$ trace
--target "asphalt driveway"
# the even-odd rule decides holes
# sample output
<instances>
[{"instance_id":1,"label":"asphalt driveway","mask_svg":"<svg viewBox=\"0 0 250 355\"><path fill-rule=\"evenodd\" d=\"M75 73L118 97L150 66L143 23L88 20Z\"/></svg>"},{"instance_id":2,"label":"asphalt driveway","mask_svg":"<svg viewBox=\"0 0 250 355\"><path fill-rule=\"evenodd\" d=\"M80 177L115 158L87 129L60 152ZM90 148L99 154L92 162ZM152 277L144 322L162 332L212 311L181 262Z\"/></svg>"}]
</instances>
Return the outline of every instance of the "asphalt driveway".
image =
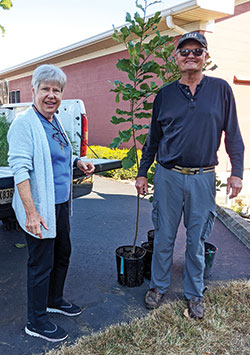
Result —
<instances>
[{"instance_id":1,"label":"asphalt driveway","mask_svg":"<svg viewBox=\"0 0 250 355\"><path fill-rule=\"evenodd\" d=\"M62 315L52 315L51 319L66 329L69 333L68 344L73 343L79 336L86 335L122 321L127 322L136 316L138 317L148 314L143 301L144 295L150 283L146 279L140 287L130 288L120 285L117 281L115 250L118 246L131 244L134 236L136 201L135 189L133 185L112 181L96 176L93 191L90 195L74 200L74 215L71 220L72 254L70 267L65 288L65 298L83 307L83 313L77 317L66 317ZM26 320L26 268L27 252L26 248L17 249L14 243L25 243L22 232L4 232L0 221L0 238L1 242L0 255L0 303L1 307L0 328L0 355L27 355L43 353L47 350L58 346L37 338L27 336L24 332L24 328ZM214 263L212 276L207 283L218 281L249 278L250 262L250 252L220 221L216 220L214 229L208 241L216 245L218 249ZM172 283L167 296L171 300L182 296L182 275L184 264L185 238L185 229L181 224L177 237L173 264ZM147 231L153 228L151 220L151 204L146 200L141 200L141 208L138 245L147 240Z\"/></svg>"}]
</instances>

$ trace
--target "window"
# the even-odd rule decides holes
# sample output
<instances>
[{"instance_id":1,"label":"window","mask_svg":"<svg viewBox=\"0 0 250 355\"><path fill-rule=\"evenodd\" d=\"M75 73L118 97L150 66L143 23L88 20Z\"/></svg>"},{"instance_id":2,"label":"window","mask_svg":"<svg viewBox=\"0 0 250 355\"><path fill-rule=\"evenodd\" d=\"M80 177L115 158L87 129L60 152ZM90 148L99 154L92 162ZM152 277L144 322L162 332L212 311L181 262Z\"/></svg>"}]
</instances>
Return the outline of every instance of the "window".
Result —
<instances>
[{"instance_id":1,"label":"window","mask_svg":"<svg viewBox=\"0 0 250 355\"><path fill-rule=\"evenodd\" d=\"M20 90L15 90L17 91L10 91L9 94L9 103L20 103Z\"/></svg>"}]
</instances>

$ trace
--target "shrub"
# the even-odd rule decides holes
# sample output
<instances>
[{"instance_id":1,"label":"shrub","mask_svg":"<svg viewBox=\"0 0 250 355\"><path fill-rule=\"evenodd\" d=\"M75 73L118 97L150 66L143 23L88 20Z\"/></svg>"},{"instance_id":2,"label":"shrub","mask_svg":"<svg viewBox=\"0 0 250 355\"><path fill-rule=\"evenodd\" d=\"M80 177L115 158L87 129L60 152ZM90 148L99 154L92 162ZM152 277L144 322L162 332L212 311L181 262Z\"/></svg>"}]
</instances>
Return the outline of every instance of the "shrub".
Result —
<instances>
[{"instance_id":1,"label":"shrub","mask_svg":"<svg viewBox=\"0 0 250 355\"><path fill-rule=\"evenodd\" d=\"M128 149L109 148L108 147L96 146L91 146L90 148L95 152L100 159L122 160L127 155L128 151ZM137 174L137 169L135 165L134 166L128 169L123 169L123 168L100 173L100 175L112 178L119 180L122 180L135 179ZM96 157L92 151L88 148L87 153L87 158L96 158ZM139 149L138 154L140 160L141 156L141 152Z\"/></svg>"},{"instance_id":2,"label":"shrub","mask_svg":"<svg viewBox=\"0 0 250 355\"><path fill-rule=\"evenodd\" d=\"M5 114L1 114L0 117L0 166L8 166L8 160L7 162L8 154L8 149L7 134L10 124L6 119L6 118Z\"/></svg>"}]
</instances>

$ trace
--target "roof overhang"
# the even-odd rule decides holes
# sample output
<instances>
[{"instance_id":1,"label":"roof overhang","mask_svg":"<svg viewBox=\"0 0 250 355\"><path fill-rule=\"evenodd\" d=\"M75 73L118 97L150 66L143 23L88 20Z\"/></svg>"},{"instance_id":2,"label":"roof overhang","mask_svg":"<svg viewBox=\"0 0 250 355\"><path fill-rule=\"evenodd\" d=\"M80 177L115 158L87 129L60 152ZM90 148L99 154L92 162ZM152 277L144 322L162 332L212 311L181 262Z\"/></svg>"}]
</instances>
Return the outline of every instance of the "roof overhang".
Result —
<instances>
[{"instance_id":1,"label":"roof overhang","mask_svg":"<svg viewBox=\"0 0 250 355\"><path fill-rule=\"evenodd\" d=\"M56 64L60 66L64 66L103 55L124 50L122 46L118 45L112 38L113 30L108 31L49 53L9 68L0 71L0 79L14 80L20 77L31 75L34 69L39 65L46 63ZM174 27L170 28L167 24L166 18L171 17L177 29L180 28L185 32L197 30L207 30L206 25L216 20L233 14L235 5L239 5L249 1L239 0L196 0L180 1L176 0L176 5L166 9L161 12L162 18L158 28L162 32L166 31L171 35L175 36L180 33Z\"/></svg>"}]
</instances>

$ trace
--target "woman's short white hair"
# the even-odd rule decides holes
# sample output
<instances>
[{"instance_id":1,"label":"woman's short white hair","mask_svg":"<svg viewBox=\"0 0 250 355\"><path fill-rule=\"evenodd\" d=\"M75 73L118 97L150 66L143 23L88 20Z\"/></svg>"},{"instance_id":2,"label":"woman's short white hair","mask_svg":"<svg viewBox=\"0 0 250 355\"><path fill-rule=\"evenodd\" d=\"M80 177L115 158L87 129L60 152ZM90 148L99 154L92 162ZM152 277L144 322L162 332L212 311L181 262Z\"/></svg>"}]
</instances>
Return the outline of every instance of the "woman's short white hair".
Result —
<instances>
[{"instance_id":1,"label":"woman's short white hair","mask_svg":"<svg viewBox=\"0 0 250 355\"><path fill-rule=\"evenodd\" d=\"M59 68L51 64L45 64L38 67L37 67L33 73L32 80L32 86L36 93L39 86L42 82L48 83L49 82L54 82L58 84L61 87L62 93L66 84L67 78L64 72Z\"/></svg>"}]
</instances>

